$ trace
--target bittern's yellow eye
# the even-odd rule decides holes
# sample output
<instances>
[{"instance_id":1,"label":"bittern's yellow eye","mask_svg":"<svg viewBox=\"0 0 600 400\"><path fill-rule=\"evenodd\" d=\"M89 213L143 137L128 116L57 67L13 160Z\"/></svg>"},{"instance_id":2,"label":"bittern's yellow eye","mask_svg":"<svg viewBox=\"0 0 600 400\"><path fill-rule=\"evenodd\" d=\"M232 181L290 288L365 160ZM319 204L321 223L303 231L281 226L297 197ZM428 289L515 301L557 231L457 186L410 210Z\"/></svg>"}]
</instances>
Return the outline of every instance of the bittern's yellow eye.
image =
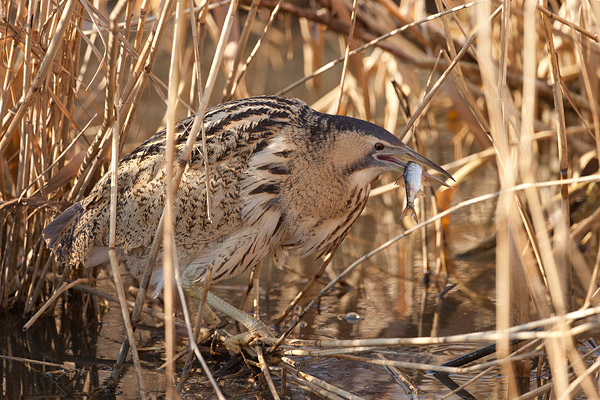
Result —
<instances>
[{"instance_id":1,"label":"bittern's yellow eye","mask_svg":"<svg viewBox=\"0 0 600 400\"><path fill-rule=\"evenodd\" d=\"M377 142L379 143L375 143L373 146L376 151L380 151L384 150L385 147L384 144Z\"/></svg>"}]
</instances>

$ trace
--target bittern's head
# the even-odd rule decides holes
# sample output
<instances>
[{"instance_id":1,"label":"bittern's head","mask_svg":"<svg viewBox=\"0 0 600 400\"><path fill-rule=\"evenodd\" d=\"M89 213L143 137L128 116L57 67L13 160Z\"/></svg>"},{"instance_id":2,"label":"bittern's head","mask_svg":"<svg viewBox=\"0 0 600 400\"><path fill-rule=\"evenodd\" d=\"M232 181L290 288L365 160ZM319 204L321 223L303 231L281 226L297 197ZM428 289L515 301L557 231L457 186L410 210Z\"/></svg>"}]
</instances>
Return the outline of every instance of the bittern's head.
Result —
<instances>
[{"instance_id":1,"label":"bittern's head","mask_svg":"<svg viewBox=\"0 0 600 400\"><path fill-rule=\"evenodd\" d=\"M423 166L425 178L448 186L443 180L426 172L429 167L453 180L452 176L438 165L413 150L388 131L372 123L349 117L323 114L319 114L318 123L316 129L325 134L330 138L327 142L327 159L335 164L344 174L349 175L363 183L371 181L383 173L393 171L403 171L407 162L412 161Z\"/></svg>"}]
</instances>

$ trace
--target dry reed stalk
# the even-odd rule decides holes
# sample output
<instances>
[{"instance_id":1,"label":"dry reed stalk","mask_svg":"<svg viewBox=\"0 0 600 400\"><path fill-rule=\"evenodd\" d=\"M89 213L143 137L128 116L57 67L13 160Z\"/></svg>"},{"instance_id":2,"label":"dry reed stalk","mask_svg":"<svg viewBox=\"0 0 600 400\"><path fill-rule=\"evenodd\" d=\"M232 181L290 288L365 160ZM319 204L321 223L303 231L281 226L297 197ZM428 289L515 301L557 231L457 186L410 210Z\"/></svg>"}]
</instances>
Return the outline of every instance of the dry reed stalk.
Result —
<instances>
[{"instance_id":1,"label":"dry reed stalk","mask_svg":"<svg viewBox=\"0 0 600 400\"><path fill-rule=\"evenodd\" d=\"M297 377L314 384L329 392L333 393L338 396L344 399L353 400L359 400L362 398L351 393L339 388L313 376L298 369L298 365L294 360L287 357L281 357L282 361L286 364L283 368Z\"/></svg>"},{"instance_id":2,"label":"dry reed stalk","mask_svg":"<svg viewBox=\"0 0 600 400\"><path fill-rule=\"evenodd\" d=\"M173 306L174 296L173 290L174 282L173 276L174 270L177 266L176 259L177 251L174 236L174 205L176 193L173 189L173 179L175 164L175 128L177 108L177 97L180 80L179 66L181 61L181 48L185 39L182 12L183 0L176 2L174 34L169 71L169 88L168 97L165 158L166 162L166 198L163 212L165 221L163 233L163 258L162 267L164 283L163 290L163 299L165 303L165 342L167 363L166 370L167 381L166 394L169 399L175 396L175 371L174 358L176 341L173 321L174 305Z\"/></svg>"},{"instance_id":3,"label":"dry reed stalk","mask_svg":"<svg viewBox=\"0 0 600 400\"><path fill-rule=\"evenodd\" d=\"M192 342L196 343L203 319L204 314L206 309L206 303L211 280L213 268L211 264L207 270L204 287L198 310L198 313L193 333L189 339L190 341L190 347L193 347ZM190 351L186 360L177 388L178 391L181 391L187 377L191 364L194 353Z\"/></svg>"},{"instance_id":4,"label":"dry reed stalk","mask_svg":"<svg viewBox=\"0 0 600 400\"><path fill-rule=\"evenodd\" d=\"M551 327L557 324L559 317L553 317L539 321L536 321L502 330L483 332L479 332L449 336L402 338L386 338L343 340L307 340L291 339L282 346L290 350L289 354L302 355L327 355L336 354L341 349L345 349L349 352L359 352L382 347L387 348L405 346L423 346L437 344L444 344L478 342L488 343L496 341L500 338L507 336L512 340L529 340L555 338L559 338L566 333L559 331L530 331L540 327ZM570 329L569 334L578 335L587 332L597 327L597 323L591 322ZM295 347L307 347L310 346L319 348L328 347L334 348L323 350L305 349L296 350ZM568 313L566 318L570 323L573 319ZM598 308L592 313L586 315L597 315ZM581 312L574 312L573 315L582 315Z\"/></svg>"},{"instance_id":5,"label":"dry reed stalk","mask_svg":"<svg viewBox=\"0 0 600 400\"><path fill-rule=\"evenodd\" d=\"M302 380L298 378L293 375L290 375L292 379L298 380L297 381L298 386L306 390L307 391L312 392L321 398L328 400L344 400L344 398L328 391L320 386L310 381Z\"/></svg>"},{"instance_id":6,"label":"dry reed stalk","mask_svg":"<svg viewBox=\"0 0 600 400\"><path fill-rule=\"evenodd\" d=\"M386 369L403 388L414 398L418 398L425 397L425 393L420 390L401 370L395 367L385 367ZM386 359L382 354L378 354L378 358L382 359Z\"/></svg>"},{"instance_id":7,"label":"dry reed stalk","mask_svg":"<svg viewBox=\"0 0 600 400\"><path fill-rule=\"evenodd\" d=\"M482 363L469 367L455 367L441 366L433 364L410 362L391 360L383 360L345 354L333 355L337 358L374 365L389 366L406 369L441 372L452 374L466 374L485 370L491 367L497 367L502 363L507 361L512 362L520 360L525 360L531 357L533 354L527 354L519 356L509 356L504 359Z\"/></svg>"},{"instance_id":8,"label":"dry reed stalk","mask_svg":"<svg viewBox=\"0 0 600 400\"><path fill-rule=\"evenodd\" d=\"M77 371L77 369L70 367L65 364L60 364L30 359L21 357L17 357L2 355L0 355L0 359L21 362L23 363L51 367L66 371Z\"/></svg>"},{"instance_id":9,"label":"dry reed stalk","mask_svg":"<svg viewBox=\"0 0 600 400\"><path fill-rule=\"evenodd\" d=\"M548 56L550 65L550 79L552 84L557 136L558 142L558 153L560 168L560 176L562 180L568 178L568 163L567 154L566 127L565 114L561 87L559 81L562 80L550 22L549 18L545 16L542 19L548 52ZM571 261L569 255L569 246L560 246L558 243L566 244L570 242L569 229L568 229L570 214L568 206L569 200L568 185L561 185L561 199L560 210L563 223L558 225L561 236L557 237L558 240L556 248L561 253L557 255L558 273L563 285L564 301L564 306L557 304L559 308L558 312L564 312L562 306L566 310L570 310L572 301L571 296L567 294L572 286L572 278ZM545 0L541 3L544 8L548 8L548 4Z\"/></svg>"},{"instance_id":10,"label":"dry reed stalk","mask_svg":"<svg viewBox=\"0 0 600 400\"><path fill-rule=\"evenodd\" d=\"M44 82L56 55L70 21L71 16L78 2L74 0L69 0L65 5L64 9L49 46L32 83L25 95L21 98L13 108L12 112L3 117L3 125L9 124L3 132L0 132L4 135L0 141L0 156L2 156L11 141L14 134L17 133L17 128L35 97L41 90Z\"/></svg>"},{"instance_id":11,"label":"dry reed stalk","mask_svg":"<svg viewBox=\"0 0 600 400\"><path fill-rule=\"evenodd\" d=\"M273 9L271 13L268 21L263 30L261 37L256 42L254 47L245 61L239 70L235 79L232 79L231 89L227 98L231 98L235 92L241 80L245 74L248 66L254 58L258 52L276 17L283 2L283 0L279 0Z\"/></svg>"},{"instance_id":12,"label":"dry reed stalk","mask_svg":"<svg viewBox=\"0 0 600 400\"><path fill-rule=\"evenodd\" d=\"M139 358L137 351L125 293L120 274L116 250L116 234L118 167L119 158L120 130L122 123L119 110L108 105L114 103L117 87L116 76L118 59L117 54L118 45L117 38L117 22L124 10L127 1L120 1L110 14L111 28L108 49L108 67L106 108L117 114L117 119L109 118L115 122L109 128L112 132L111 173L110 211L109 226L109 237L108 252L114 280L121 308L122 316L130 346L132 358L136 373L140 395L142 399L146 399L146 391Z\"/></svg>"},{"instance_id":13,"label":"dry reed stalk","mask_svg":"<svg viewBox=\"0 0 600 400\"><path fill-rule=\"evenodd\" d=\"M339 86L339 95L336 114L339 114L342 106L342 102L344 94L344 87L345 81L348 65L350 48L353 41L353 37L356 23L356 19L358 12L358 0L353 0L350 31L347 38L345 50L344 54L344 58Z\"/></svg>"},{"instance_id":14,"label":"dry reed stalk","mask_svg":"<svg viewBox=\"0 0 600 400\"><path fill-rule=\"evenodd\" d=\"M280 398L278 394L272 379L269 371L269 367L265 360L261 346L255 346L254 349L256 351L258 358L261 370L266 381L267 381L268 387L272 395L275 400L279 400Z\"/></svg>"},{"instance_id":15,"label":"dry reed stalk","mask_svg":"<svg viewBox=\"0 0 600 400\"><path fill-rule=\"evenodd\" d=\"M177 264L177 259L173 253L173 258L175 262L174 277L185 320L185 325L190 342L189 342L194 354L200 363L216 395L219 400L224 400L225 398L222 393L206 362L201 354L199 349L194 339L196 335L192 329L191 324L191 320L186 302L186 298L181 281L179 270ZM201 303L200 308L201 312L205 307L206 299L209 295L208 288L208 283L206 283ZM167 363L172 364L176 360L173 356ZM200 325L198 321L197 326Z\"/></svg>"},{"instance_id":16,"label":"dry reed stalk","mask_svg":"<svg viewBox=\"0 0 600 400\"><path fill-rule=\"evenodd\" d=\"M260 0L253 0L250 6L239 41L237 45L233 63L223 90L223 101L228 101L233 98L234 92L233 88L234 84L242 58L244 54L253 23L254 23Z\"/></svg>"},{"instance_id":17,"label":"dry reed stalk","mask_svg":"<svg viewBox=\"0 0 600 400\"><path fill-rule=\"evenodd\" d=\"M29 329L42 314L53 304L56 299L66 291L75 286L79 284L86 283L89 281L85 278L80 278L75 281L68 283L64 283L57 289L49 300L31 317L27 323L23 325L23 330Z\"/></svg>"}]
</instances>

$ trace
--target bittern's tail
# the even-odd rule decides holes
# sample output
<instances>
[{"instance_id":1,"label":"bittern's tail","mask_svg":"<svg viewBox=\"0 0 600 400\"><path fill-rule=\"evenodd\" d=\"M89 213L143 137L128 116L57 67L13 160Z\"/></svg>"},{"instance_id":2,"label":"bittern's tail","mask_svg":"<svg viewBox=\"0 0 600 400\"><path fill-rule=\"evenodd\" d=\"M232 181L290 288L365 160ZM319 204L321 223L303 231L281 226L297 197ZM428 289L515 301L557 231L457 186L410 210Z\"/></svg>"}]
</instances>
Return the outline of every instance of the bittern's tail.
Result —
<instances>
[{"instance_id":1,"label":"bittern's tail","mask_svg":"<svg viewBox=\"0 0 600 400\"><path fill-rule=\"evenodd\" d=\"M59 263L69 263L71 258L71 251L73 242L72 237L72 232L83 211L83 207L79 201L67 209L57 217L49 224L45 227L42 233L48 248L52 250L56 257Z\"/></svg>"}]
</instances>

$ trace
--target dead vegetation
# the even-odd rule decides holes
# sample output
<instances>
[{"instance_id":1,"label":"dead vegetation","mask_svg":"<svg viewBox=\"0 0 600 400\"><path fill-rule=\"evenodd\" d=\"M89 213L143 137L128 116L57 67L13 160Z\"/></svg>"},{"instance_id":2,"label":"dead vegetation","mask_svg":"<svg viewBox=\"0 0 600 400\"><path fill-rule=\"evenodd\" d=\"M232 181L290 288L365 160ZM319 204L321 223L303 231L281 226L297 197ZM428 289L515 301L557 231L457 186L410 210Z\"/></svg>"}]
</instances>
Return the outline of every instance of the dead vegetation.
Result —
<instances>
[{"instance_id":1,"label":"dead vegetation","mask_svg":"<svg viewBox=\"0 0 600 400\"><path fill-rule=\"evenodd\" d=\"M0 6L0 310L22 309L27 313L54 307L54 300L70 290L81 294L82 303L101 314L92 285L98 271L65 268L55 263L42 241L41 230L57 213L85 195L109 165L158 128L191 113L203 113L207 106L230 99L262 94L279 94L302 97L320 111L346 114L375 121L440 163L454 175L456 191L441 188L420 202L421 223L394 235L393 209L385 212L379 246L363 253L348 245L335 256L336 269L344 272L314 278L329 282L303 312L365 261L377 256L392 262L411 260L419 252L431 291L442 292L454 275L454 253L447 243L454 222L478 210L478 204L492 200L496 278L496 330L437 338L436 325L422 337L355 341L302 341L288 337L304 314L290 316L294 303L278 319L289 327L278 342L281 363L274 365L268 348L254 347L255 366L262 371L265 387L276 399L281 393L272 380L291 382L324 398L356 398L351 389L338 388L302 371L293 356L318 359L332 357L384 366L415 395L420 391L399 371L420 370L446 374L476 373L471 380L453 391L467 397L470 382L501 370L503 394L511 398L570 398L583 391L587 398L598 398L597 347L590 332L598 329L598 290L600 207L598 152L600 148L599 92L599 46L600 6L591 0L535 1L416 2L320 0L310 2L238 1L121 1L111 10L104 1L3 1ZM442 366L391 359L382 349L464 342L494 343L492 360ZM460 191L491 164L496 174L492 180L497 189L471 196ZM166 359L174 359L172 294L165 294ZM420 253L416 247L400 252L393 244L419 232L428 233ZM388 205L397 199L397 188L391 183L372 192ZM124 291L118 290L125 322L129 320ZM146 394L139 374L140 395ZM552 378L539 378L548 369ZM592 346L586 354L582 342ZM172 377L174 362L166 372Z\"/></svg>"}]
</instances>

